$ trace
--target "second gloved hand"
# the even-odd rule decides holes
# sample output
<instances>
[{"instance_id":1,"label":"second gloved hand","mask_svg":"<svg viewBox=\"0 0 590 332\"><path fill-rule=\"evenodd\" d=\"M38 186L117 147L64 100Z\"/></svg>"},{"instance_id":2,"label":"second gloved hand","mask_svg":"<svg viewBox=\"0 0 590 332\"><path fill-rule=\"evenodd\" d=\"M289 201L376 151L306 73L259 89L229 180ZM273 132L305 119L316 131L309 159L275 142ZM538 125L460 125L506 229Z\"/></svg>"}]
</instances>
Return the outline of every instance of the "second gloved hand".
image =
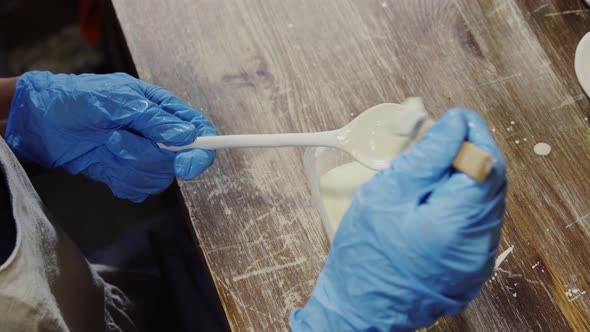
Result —
<instances>
[{"instance_id":1,"label":"second gloved hand","mask_svg":"<svg viewBox=\"0 0 590 332\"><path fill-rule=\"evenodd\" d=\"M484 122L476 113L457 109L449 112L427 132L423 140L393 161L390 168L379 173L357 191L351 206L344 217L335 236L329 256L312 295L305 307L294 312L290 318L293 331L390 331L411 330L432 325L440 316L457 314L478 294L481 287L492 272L500 234L507 187L504 161L488 131ZM496 162L489 179L484 183L478 183L464 174L454 171L451 165L465 139L495 155Z\"/></svg>"},{"instance_id":2,"label":"second gloved hand","mask_svg":"<svg viewBox=\"0 0 590 332\"><path fill-rule=\"evenodd\" d=\"M6 141L20 160L35 162L46 167L61 167L73 174L82 173L91 178L106 183L117 197L140 203L150 195L162 191L170 185L175 175L185 179L195 178L213 162L214 151L194 150L176 153L159 149L155 143L161 143L171 146L189 145L198 136L216 135L216 131L208 119L165 89L142 81L125 74L95 75L90 74L78 75L53 74L48 72L30 72L19 77L6 131Z\"/></svg>"}]
</instances>

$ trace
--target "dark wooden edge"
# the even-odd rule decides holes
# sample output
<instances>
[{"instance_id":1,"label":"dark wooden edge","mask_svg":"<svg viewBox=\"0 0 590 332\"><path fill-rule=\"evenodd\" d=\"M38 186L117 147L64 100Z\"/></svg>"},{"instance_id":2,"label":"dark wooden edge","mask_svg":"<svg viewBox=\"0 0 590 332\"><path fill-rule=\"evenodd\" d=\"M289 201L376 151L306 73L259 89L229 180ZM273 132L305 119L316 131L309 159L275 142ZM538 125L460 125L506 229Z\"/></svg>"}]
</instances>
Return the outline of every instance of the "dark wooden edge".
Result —
<instances>
[{"instance_id":1,"label":"dark wooden edge","mask_svg":"<svg viewBox=\"0 0 590 332\"><path fill-rule=\"evenodd\" d=\"M172 185L178 199L180 203L179 205L182 210L182 212L187 230L189 232L195 246L195 251L197 255L199 260L207 273L206 279L208 284L211 288L215 290L217 297L215 297L215 308L220 314L220 316L224 318L225 327L224 327L227 332L231 331L230 325L226 315L225 311L221 302L220 295L215 285L213 277L207 264L206 259L202 250L200 246L199 241L194 230L189 211L186 205L181 191L177 181L174 181Z\"/></svg>"}]
</instances>

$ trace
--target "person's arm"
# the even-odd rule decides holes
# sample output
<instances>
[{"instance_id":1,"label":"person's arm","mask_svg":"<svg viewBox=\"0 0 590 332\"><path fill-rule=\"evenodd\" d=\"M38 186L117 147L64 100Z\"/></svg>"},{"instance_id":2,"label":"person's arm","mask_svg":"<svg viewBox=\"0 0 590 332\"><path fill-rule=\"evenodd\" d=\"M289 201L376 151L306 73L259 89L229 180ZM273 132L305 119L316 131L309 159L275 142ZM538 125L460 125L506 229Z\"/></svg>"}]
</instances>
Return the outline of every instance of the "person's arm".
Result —
<instances>
[{"instance_id":1,"label":"person's arm","mask_svg":"<svg viewBox=\"0 0 590 332\"><path fill-rule=\"evenodd\" d=\"M0 135L4 135L5 130L10 110L12 100L14 96L15 92L16 84L18 77L12 78L0 78Z\"/></svg>"}]
</instances>

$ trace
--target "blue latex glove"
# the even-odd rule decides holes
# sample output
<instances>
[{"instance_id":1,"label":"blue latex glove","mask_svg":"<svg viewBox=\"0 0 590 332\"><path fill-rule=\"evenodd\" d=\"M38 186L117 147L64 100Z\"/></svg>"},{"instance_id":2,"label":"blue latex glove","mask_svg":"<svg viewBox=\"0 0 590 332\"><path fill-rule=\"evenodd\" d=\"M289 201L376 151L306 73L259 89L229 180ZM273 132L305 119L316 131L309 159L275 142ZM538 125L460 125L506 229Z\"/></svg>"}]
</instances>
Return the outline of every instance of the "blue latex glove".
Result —
<instances>
[{"instance_id":1,"label":"blue latex glove","mask_svg":"<svg viewBox=\"0 0 590 332\"><path fill-rule=\"evenodd\" d=\"M455 109L450 111L429 130L421 142L393 161L390 168L379 173L359 189L335 236L329 256L312 295L305 307L297 310L290 316L293 331L389 331L408 330L430 326L441 316L455 314L463 310L469 302L477 296L481 287L493 271L494 259L497 250L505 204L507 186L504 160L489 133L483 120L473 112ZM493 154L497 160L489 179L484 183L478 183L467 176L451 169L452 162L465 139Z\"/></svg>"},{"instance_id":2,"label":"blue latex glove","mask_svg":"<svg viewBox=\"0 0 590 332\"><path fill-rule=\"evenodd\" d=\"M176 153L159 149L155 143L163 143L170 146L179 146L189 144L198 136L216 135L216 131L206 117L193 109L166 89L150 84L121 73L106 75L57 75L47 72L30 72L19 77L6 131L6 141L20 160L35 162L46 167L62 167L71 174L81 173L93 179L106 183L117 197L128 199L134 202L141 202L149 196L162 191L170 185L175 175L185 179L194 178L206 169L214 159L214 151L196 150Z\"/></svg>"}]
</instances>

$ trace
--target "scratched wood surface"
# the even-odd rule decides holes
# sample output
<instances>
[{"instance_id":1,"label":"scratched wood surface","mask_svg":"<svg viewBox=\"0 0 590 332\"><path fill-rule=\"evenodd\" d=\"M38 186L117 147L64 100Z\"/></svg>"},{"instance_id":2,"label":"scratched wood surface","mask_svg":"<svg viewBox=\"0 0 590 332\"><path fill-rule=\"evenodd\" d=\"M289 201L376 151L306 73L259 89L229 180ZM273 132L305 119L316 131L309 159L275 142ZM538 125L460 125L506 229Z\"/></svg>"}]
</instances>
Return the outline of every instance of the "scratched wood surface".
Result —
<instances>
[{"instance_id":1,"label":"scratched wood surface","mask_svg":"<svg viewBox=\"0 0 590 332\"><path fill-rule=\"evenodd\" d=\"M451 106L460 105L477 110L486 118L507 158L510 191L500 251L514 245L513 252L484 287L480 296L461 315L441 320L431 330L518 331L531 330L590 330L590 247L590 130L589 125L590 103L577 84L573 68L573 57L578 40L590 29L590 9L580 0L481 0L320 0L292 0L274 1L252 0L113 0L140 77L169 88L211 117L221 134L298 132L334 129L346 124L355 114L381 102L399 102L410 96L422 96L431 115L438 117ZM220 151L215 165L198 179L179 183L200 248L206 259L231 328L236 331L288 331L288 312L306 302L327 254L328 244L306 183L302 163L302 149ZM540 157L532 151L536 142L546 142L554 148L550 156Z\"/></svg>"}]
</instances>

